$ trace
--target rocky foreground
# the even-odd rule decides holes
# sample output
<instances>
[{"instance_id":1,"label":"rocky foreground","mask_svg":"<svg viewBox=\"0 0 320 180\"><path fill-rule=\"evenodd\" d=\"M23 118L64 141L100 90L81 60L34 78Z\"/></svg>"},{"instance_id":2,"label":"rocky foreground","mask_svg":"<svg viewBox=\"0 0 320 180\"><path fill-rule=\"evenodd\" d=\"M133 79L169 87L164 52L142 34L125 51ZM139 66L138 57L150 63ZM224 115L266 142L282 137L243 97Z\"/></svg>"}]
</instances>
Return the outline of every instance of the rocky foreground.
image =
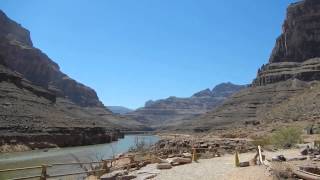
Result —
<instances>
[{"instance_id":1,"label":"rocky foreground","mask_svg":"<svg viewBox=\"0 0 320 180\"><path fill-rule=\"evenodd\" d=\"M316 174L314 169L319 165L320 151L317 146L312 143L316 136L308 136L305 140L306 144L297 144L291 149L279 149L270 151L269 148L262 147L261 155L262 161L260 160L257 146L253 145L250 140L240 139L221 138L205 136L200 137L191 135L172 134L166 135L162 134L162 139L148 150L118 155L113 162L111 168L111 172L105 174L100 177L104 180L119 179L134 179L138 180L151 179L167 180L184 179L223 179L244 180L251 179L268 180L286 178L301 178L307 170ZM240 161L238 166L235 158L235 152L240 152L239 156ZM94 180L94 175L89 177ZM194 152L193 148L197 149Z\"/></svg>"}]
</instances>

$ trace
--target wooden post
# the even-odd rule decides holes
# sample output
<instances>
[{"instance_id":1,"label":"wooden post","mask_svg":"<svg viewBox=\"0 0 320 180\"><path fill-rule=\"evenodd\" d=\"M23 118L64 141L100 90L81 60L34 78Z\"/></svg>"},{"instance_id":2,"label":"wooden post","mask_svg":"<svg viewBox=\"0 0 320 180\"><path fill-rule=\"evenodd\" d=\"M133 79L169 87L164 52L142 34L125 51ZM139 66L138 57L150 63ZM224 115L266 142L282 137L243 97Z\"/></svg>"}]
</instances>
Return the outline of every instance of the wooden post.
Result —
<instances>
[{"instance_id":1,"label":"wooden post","mask_svg":"<svg viewBox=\"0 0 320 180\"><path fill-rule=\"evenodd\" d=\"M197 149L193 148L192 161L197 162L198 158L197 160L197 155L196 150Z\"/></svg>"},{"instance_id":2,"label":"wooden post","mask_svg":"<svg viewBox=\"0 0 320 180\"><path fill-rule=\"evenodd\" d=\"M104 171L99 171L98 176L97 174L98 178L99 178L106 173L109 173L110 172L110 168L108 166L108 161L106 160L102 160L103 164L102 165L102 170Z\"/></svg>"},{"instance_id":3,"label":"wooden post","mask_svg":"<svg viewBox=\"0 0 320 180\"><path fill-rule=\"evenodd\" d=\"M238 151L236 151L235 154L235 167L240 167L240 163Z\"/></svg>"},{"instance_id":4,"label":"wooden post","mask_svg":"<svg viewBox=\"0 0 320 180\"><path fill-rule=\"evenodd\" d=\"M103 160L103 164L102 169L104 169L104 173L108 173L110 170L108 166L108 161L107 160Z\"/></svg>"},{"instance_id":5,"label":"wooden post","mask_svg":"<svg viewBox=\"0 0 320 180\"><path fill-rule=\"evenodd\" d=\"M261 152L261 146L259 144L258 148L259 158L260 164L263 164L263 160Z\"/></svg>"},{"instance_id":6,"label":"wooden post","mask_svg":"<svg viewBox=\"0 0 320 180\"><path fill-rule=\"evenodd\" d=\"M40 180L46 180L48 175L47 174L47 167L49 166L45 165L42 165L42 168Z\"/></svg>"}]
</instances>

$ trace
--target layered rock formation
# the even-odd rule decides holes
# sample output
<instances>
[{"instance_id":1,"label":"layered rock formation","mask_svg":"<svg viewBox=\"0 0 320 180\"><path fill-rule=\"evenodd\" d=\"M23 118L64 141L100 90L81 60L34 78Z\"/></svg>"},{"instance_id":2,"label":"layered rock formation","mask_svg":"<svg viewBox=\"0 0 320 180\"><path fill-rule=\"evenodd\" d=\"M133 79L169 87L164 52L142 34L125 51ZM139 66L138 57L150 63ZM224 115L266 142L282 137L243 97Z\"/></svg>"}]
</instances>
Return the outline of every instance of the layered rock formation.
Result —
<instances>
[{"instance_id":1,"label":"layered rock formation","mask_svg":"<svg viewBox=\"0 0 320 180\"><path fill-rule=\"evenodd\" d=\"M291 79L298 79L303 81L307 81L320 80L320 58L312 58L314 59L309 59L302 62L285 62L270 63L266 65L265 65L258 71L258 75L256 79L253 81L252 85L255 86L261 86L275 83L288 80Z\"/></svg>"},{"instance_id":2,"label":"layered rock formation","mask_svg":"<svg viewBox=\"0 0 320 180\"><path fill-rule=\"evenodd\" d=\"M198 131L203 131L213 129L227 129L231 127L240 127L250 125L257 125L261 124L270 125L271 122L310 121L311 124L315 119L314 117L320 117L317 109L318 105L316 98L318 95L320 75L319 73L320 67L320 1L316 0L305 0L300 2L292 4L288 7L287 17L284 23L282 35L277 39L275 47L273 50L268 64L262 66L258 71L257 78L253 80L252 86L234 95L222 105L216 109L196 119L191 123L184 124L184 126Z\"/></svg>"},{"instance_id":3,"label":"layered rock formation","mask_svg":"<svg viewBox=\"0 0 320 180\"><path fill-rule=\"evenodd\" d=\"M284 23L282 28L283 32L281 36L277 39L276 44L273 50L269 61L270 63L281 62L302 62L308 59L316 57L320 57L320 35L319 31L320 27L320 4L318 0L306 0L289 5L287 11L287 17Z\"/></svg>"},{"instance_id":4,"label":"layered rock formation","mask_svg":"<svg viewBox=\"0 0 320 180\"><path fill-rule=\"evenodd\" d=\"M112 123L108 119L119 119L109 114L107 119L103 119L97 115L91 110L82 108L76 105L67 99L63 98L57 97L51 92L41 87L33 85L30 81L24 79L21 75L14 72L2 64L0 68L0 131L1 137L0 146L6 144L24 144L31 148L37 148L57 146L72 146L88 144L111 142L110 136L121 137L121 134L116 130L121 127Z\"/></svg>"},{"instance_id":5,"label":"layered rock formation","mask_svg":"<svg viewBox=\"0 0 320 180\"><path fill-rule=\"evenodd\" d=\"M139 130L147 128L139 123L124 117L116 116L109 111L99 100L94 90L81 84L70 78L59 70L59 66L38 49L33 47L28 31L7 17L4 13L0 11L0 137L0 146L4 144L11 143L15 144L20 143L25 144L31 148L37 148L56 146L70 146L91 144L109 142L121 136L120 130Z\"/></svg>"},{"instance_id":6,"label":"layered rock formation","mask_svg":"<svg viewBox=\"0 0 320 180\"><path fill-rule=\"evenodd\" d=\"M31 40L29 31L25 29L20 25L11 20L0 10L0 54L4 59L9 68L20 73L28 80L35 84L51 91L55 91L55 94L66 97L75 103L81 106L103 107L97 96L96 92L92 89L82 84L77 82L61 72L59 66L54 62L45 54L38 49L34 47Z\"/></svg>"},{"instance_id":7,"label":"layered rock formation","mask_svg":"<svg viewBox=\"0 0 320 180\"><path fill-rule=\"evenodd\" d=\"M235 85L231 83L223 83L218 85L214 88L212 90L208 89L199 92L188 98L184 98L170 97L169 98L155 101L150 101L146 102L145 107L136 110L136 111L126 114L128 116L138 121L153 127L164 127L177 124L182 121L186 121L205 113L213 109L224 101L230 96L236 92L246 87L241 85Z\"/></svg>"}]
</instances>

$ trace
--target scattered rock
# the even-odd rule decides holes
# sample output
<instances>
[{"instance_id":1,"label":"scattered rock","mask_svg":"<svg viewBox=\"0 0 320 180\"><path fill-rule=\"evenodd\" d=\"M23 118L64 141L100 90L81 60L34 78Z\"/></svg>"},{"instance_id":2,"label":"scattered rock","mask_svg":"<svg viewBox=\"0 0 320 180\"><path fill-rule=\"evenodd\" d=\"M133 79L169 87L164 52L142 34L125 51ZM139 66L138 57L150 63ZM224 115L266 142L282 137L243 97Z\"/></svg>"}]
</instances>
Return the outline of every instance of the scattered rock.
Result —
<instances>
[{"instance_id":1,"label":"scattered rock","mask_svg":"<svg viewBox=\"0 0 320 180\"><path fill-rule=\"evenodd\" d=\"M190 153L184 153L182 154L184 158L192 158L192 154Z\"/></svg>"},{"instance_id":2,"label":"scattered rock","mask_svg":"<svg viewBox=\"0 0 320 180\"><path fill-rule=\"evenodd\" d=\"M137 176L135 175L123 175L125 176L116 177L116 180L129 180L137 178Z\"/></svg>"},{"instance_id":3,"label":"scattered rock","mask_svg":"<svg viewBox=\"0 0 320 180\"><path fill-rule=\"evenodd\" d=\"M286 161L286 159L283 155L279 155L279 156L274 157L273 156L272 161L281 161L279 162L283 161Z\"/></svg>"},{"instance_id":4,"label":"scattered rock","mask_svg":"<svg viewBox=\"0 0 320 180\"><path fill-rule=\"evenodd\" d=\"M193 161L189 158L185 158L177 157L172 159L172 163L183 164L191 163Z\"/></svg>"},{"instance_id":5,"label":"scattered rock","mask_svg":"<svg viewBox=\"0 0 320 180\"><path fill-rule=\"evenodd\" d=\"M287 158L287 161L300 161L307 160L307 157L296 157L292 158Z\"/></svg>"},{"instance_id":6,"label":"scattered rock","mask_svg":"<svg viewBox=\"0 0 320 180\"><path fill-rule=\"evenodd\" d=\"M308 146L301 151L301 155L308 155L309 150L309 146Z\"/></svg>"},{"instance_id":7,"label":"scattered rock","mask_svg":"<svg viewBox=\"0 0 320 180\"><path fill-rule=\"evenodd\" d=\"M105 174L100 177L101 180L117 180L118 175L119 176L123 176L128 174L128 172L124 170L120 170L118 171L114 171L110 173Z\"/></svg>"},{"instance_id":8,"label":"scattered rock","mask_svg":"<svg viewBox=\"0 0 320 180\"><path fill-rule=\"evenodd\" d=\"M239 167L246 167L250 166L250 165L249 161L245 162L240 162Z\"/></svg>"},{"instance_id":9,"label":"scattered rock","mask_svg":"<svg viewBox=\"0 0 320 180\"><path fill-rule=\"evenodd\" d=\"M133 158L129 157L125 158L121 158L113 162L113 165L116 167L122 167L130 164L133 163Z\"/></svg>"},{"instance_id":10,"label":"scattered rock","mask_svg":"<svg viewBox=\"0 0 320 180\"><path fill-rule=\"evenodd\" d=\"M156 174L144 174L142 175L137 177L136 179L139 180L145 180L154 178L158 175Z\"/></svg>"},{"instance_id":11,"label":"scattered rock","mask_svg":"<svg viewBox=\"0 0 320 180\"><path fill-rule=\"evenodd\" d=\"M165 169L171 169L172 167L173 166L169 163L159 163L161 164L157 164L157 169L162 169L160 170Z\"/></svg>"}]
</instances>

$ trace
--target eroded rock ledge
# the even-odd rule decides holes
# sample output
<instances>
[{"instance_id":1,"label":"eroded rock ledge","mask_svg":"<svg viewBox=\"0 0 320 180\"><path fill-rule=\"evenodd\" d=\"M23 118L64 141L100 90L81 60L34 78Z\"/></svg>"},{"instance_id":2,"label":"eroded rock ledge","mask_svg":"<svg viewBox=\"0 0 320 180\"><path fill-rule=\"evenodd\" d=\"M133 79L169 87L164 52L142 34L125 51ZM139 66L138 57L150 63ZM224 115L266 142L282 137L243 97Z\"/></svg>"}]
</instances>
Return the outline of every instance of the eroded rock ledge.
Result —
<instances>
[{"instance_id":1,"label":"eroded rock ledge","mask_svg":"<svg viewBox=\"0 0 320 180\"><path fill-rule=\"evenodd\" d=\"M47 129L46 132L41 132L41 130L31 130L26 131L16 126L15 132L10 132L13 128L8 129L2 128L0 130L1 134L0 139L0 146L6 146L23 145L31 149L38 149L58 147L67 147L88 145L108 143L112 142L124 137L124 134L117 130L113 130L113 131L98 127L92 128L63 128L59 127Z\"/></svg>"},{"instance_id":2,"label":"eroded rock ledge","mask_svg":"<svg viewBox=\"0 0 320 180\"><path fill-rule=\"evenodd\" d=\"M258 75L256 79L253 81L252 85L255 86L262 86L264 85L276 83L281 81L285 81L291 79L298 79L303 81L307 81L320 80L320 58L312 58L314 59L310 59L303 62L282 62L272 63L262 66L262 68L258 71Z\"/></svg>"}]
</instances>

